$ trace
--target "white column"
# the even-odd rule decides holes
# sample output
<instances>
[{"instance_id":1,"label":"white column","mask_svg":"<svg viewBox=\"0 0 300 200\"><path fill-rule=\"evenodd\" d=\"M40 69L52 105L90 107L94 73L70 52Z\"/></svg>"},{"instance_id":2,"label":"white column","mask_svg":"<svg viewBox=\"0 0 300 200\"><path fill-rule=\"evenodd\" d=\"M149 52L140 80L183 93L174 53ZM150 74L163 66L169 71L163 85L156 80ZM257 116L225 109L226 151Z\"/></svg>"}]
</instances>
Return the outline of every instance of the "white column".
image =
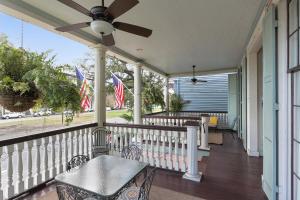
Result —
<instances>
[{"instance_id":1,"label":"white column","mask_svg":"<svg viewBox=\"0 0 300 200\"><path fill-rule=\"evenodd\" d=\"M200 182L202 174L202 173L198 171L198 158L197 139L197 134L199 127L200 126L187 126L187 159L188 171L184 174L183 178L198 182Z\"/></svg>"},{"instance_id":2,"label":"white column","mask_svg":"<svg viewBox=\"0 0 300 200\"><path fill-rule=\"evenodd\" d=\"M141 66L142 65L138 64L134 67L134 124L142 124L141 111L141 105L142 107L141 98Z\"/></svg>"},{"instance_id":3,"label":"white column","mask_svg":"<svg viewBox=\"0 0 300 200\"><path fill-rule=\"evenodd\" d=\"M201 117L201 133L200 148L198 149L206 150L210 150L210 147L208 145L208 125L210 118L208 114L206 117L206 115Z\"/></svg>"},{"instance_id":4,"label":"white column","mask_svg":"<svg viewBox=\"0 0 300 200\"><path fill-rule=\"evenodd\" d=\"M247 152L249 156L259 156L258 147L258 125L257 127L258 122L257 120L258 116L258 112L257 105L258 107L257 98L257 51L253 51L255 52L248 52L247 57Z\"/></svg>"},{"instance_id":5,"label":"white column","mask_svg":"<svg viewBox=\"0 0 300 200\"><path fill-rule=\"evenodd\" d=\"M165 109L166 112L170 111L169 110L169 79L167 76L165 79L164 95Z\"/></svg>"},{"instance_id":6,"label":"white column","mask_svg":"<svg viewBox=\"0 0 300 200\"><path fill-rule=\"evenodd\" d=\"M98 126L103 126L103 124L106 120L106 104L105 79L105 57L106 49L104 46L100 45L95 47L95 54L96 58L95 67L95 85L94 90L95 102L94 100L95 106L95 115L96 121L98 124Z\"/></svg>"}]
</instances>

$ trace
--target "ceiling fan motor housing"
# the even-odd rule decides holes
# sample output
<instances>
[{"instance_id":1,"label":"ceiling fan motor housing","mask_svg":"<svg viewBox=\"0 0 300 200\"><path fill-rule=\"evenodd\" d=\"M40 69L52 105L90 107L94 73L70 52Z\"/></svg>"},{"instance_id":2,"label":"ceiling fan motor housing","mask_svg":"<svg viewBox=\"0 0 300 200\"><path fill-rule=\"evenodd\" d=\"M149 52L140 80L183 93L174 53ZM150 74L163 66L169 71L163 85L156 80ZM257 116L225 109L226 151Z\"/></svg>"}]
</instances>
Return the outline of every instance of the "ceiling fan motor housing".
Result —
<instances>
[{"instance_id":1,"label":"ceiling fan motor housing","mask_svg":"<svg viewBox=\"0 0 300 200\"><path fill-rule=\"evenodd\" d=\"M102 6L96 6L91 9L91 13L93 14L93 20L90 25L92 30L96 33L99 34L101 34L103 36L110 35L114 30L114 28L111 23L112 21L113 20L108 18L110 17L104 15L104 11L106 10L106 7Z\"/></svg>"}]
</instances>

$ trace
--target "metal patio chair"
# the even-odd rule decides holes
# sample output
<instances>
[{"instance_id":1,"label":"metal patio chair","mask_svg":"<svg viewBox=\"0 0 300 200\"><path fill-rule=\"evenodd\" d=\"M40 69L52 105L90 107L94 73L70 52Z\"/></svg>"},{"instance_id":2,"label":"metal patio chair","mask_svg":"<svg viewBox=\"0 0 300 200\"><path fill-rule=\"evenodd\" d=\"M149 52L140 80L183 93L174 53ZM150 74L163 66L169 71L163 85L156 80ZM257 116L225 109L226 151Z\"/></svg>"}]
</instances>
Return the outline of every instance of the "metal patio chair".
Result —
<instances>
[{"instance_id":1,"label":"metal patio chair","mask_svg":"<svg viewBox=\"0 0 300 200\"><path fill-rule=\"evenodd\" d=\"M99 128L95 128L92 132L92 154L93 158L98 156L101 155L108 155L109 153L109 137L111 133L108 129L101 127L97 127Z\"/></svg>"},{"instance_id":2,"label":"metal patio chair","mask_svg":"<svg viewBox=\"0 0 300 200\"><path fill-rule=\"evenodd\" d=\"M121 157L126 159L135 160L139 161L142 155L142 149L137 146L138 145L132 144L131 145L123 147L121 154Z\"/></svg>"},{"instance_id":3,"label":"metal patio chair","mask_svg":"<svg viewBox=\"0 0 300 200\"><path fill-rule=\"evenodd\" d=\"M88 156L82 155L78 155L73 157L72 158L70 161L69 160L66 166L66 170L68 171L75 167L79 166L89 161L90 160Z\"/></svg>"},{"instance_id":4,"label":"metal patio chair","mask_svg":"<svg viewBox=\"0 0 300 200\"><path fill-rule=\"evenodd\" d=\"M131 187L127 189L119 196L118 200L149 200L149 195L153 181L155 175L156 169L156 168L152 169L148 169L147 171L147 175L140 187Z\"/></svg>"}]
</instances>

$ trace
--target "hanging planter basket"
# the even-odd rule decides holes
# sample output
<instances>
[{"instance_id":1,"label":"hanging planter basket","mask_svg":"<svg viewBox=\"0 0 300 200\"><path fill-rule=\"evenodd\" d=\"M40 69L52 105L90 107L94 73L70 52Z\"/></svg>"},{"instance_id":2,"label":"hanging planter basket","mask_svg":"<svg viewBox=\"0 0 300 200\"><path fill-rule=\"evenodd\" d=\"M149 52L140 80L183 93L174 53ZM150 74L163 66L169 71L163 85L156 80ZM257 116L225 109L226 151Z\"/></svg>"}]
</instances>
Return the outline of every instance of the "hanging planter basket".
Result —
<instances>
[{"instance_id":1,"label":"hanging planter basket","mask_svg":"<svg viewBox=\"0 0 300 200\"><path fill-rule=\"evenodd\" d=\"M12 112L23 112L28 110L33 107L36 103L36 101L38 98L38 96L34 97L30 97L17 95L0 95L0 104L6 109Z\"/></svg>"}]
</instances>

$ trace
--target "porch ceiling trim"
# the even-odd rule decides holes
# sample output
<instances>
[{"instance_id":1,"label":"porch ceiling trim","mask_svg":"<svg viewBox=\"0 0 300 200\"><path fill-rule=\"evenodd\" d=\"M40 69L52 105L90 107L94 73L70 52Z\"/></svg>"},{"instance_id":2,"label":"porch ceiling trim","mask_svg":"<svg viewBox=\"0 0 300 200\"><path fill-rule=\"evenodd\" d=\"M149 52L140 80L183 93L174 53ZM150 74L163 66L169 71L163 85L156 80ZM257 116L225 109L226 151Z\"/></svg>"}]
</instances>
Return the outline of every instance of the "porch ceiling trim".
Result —
<instances>
[{"instance_id":1,"label":"porch ceiling trim","mask_svg":"<svg viewBox=\"0 0 300 200\"><path fill-rule=\"evenodd\" d=\"M1 0L0 5L0 10L5 13L33 24L43 28L48 29L47 30L71 39L91 47L102 43L101 39L98 38L93 35L80 30L74 31L71 33L54 31L56 30L52 28L61 26L68 25L68 23L64 21L46 13L26 3L21 0ZM145 68L164 77L168 76L168 74L161 70L157 67L150 64L126 52L119 48L115 47L108 47L108 54L115 56L129 63L140 63Z\"/></svg>"}]
</instances>

